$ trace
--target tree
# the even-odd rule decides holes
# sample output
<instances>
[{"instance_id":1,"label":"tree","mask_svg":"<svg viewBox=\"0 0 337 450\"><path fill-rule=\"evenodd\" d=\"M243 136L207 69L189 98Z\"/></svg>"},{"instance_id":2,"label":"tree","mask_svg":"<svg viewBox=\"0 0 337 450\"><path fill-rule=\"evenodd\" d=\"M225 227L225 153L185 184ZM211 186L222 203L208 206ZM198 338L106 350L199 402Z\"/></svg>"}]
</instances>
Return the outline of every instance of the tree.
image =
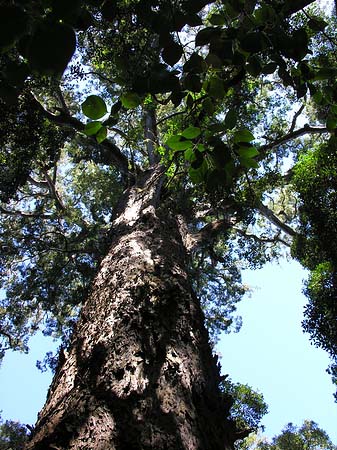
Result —
<instances>
[{"instance_id":1,"label":"tree","mask_svg":"<svg viewBox=\"0 0 337 450\"><path fill-rule=\"evenodd\" d=\"M301 427L297 427L290 423L283 429L280 435L273 437L271 444L264 438L255 437L249 442L250 437L243 444L238 446L239 449L270 450L335 450L336 446L331 441L326 432L318 427L316 423L312 421L306 420Z\"/></svg>"},{"instance_id":2,"label":"tree","mask_svg":"<svg viewBox=\"0 0 337 450\"><path fill-rule=\"evenodd\" d=\"M260 266L306 236L297 204L307 206L296 174L302 169L285 169L285 161L305 153L314 138L318 145L334 148L337 119L336 67L326 68L324 57L331 59L335 48L333 30L315 9L302 9L315 2L308 0L286 1L129 0L43 1L20 1L0 2L1 54L0 104L2 112L0 167L1 175L2 286L7 291L0 308L0 332L4 339L3 349L27 350L28 337L43 325L45 333L63 336L63 346L57 359L49 358L55 369L54 379L27 449L113 449L230 449L235 441L252 431L229 415L232 399L220 392L223 381L204 325L205 317L213 333L235 326L235 305L243 293L239 265ZM298 127L298 118L307 104L316 122ZM329 177L323 189L334 189ZM321 342L328 342L329 336L323 332Z\"/></svg>"},{"instance_id":3,"label":"tree","mask_svg":"<svg viewBox=\"0 0 337 450\"><path fill-rule=\"evenodd\" d=\"M17 422L7 420L4 422L1 418L0 414L0 450L23 450L26 442L27 442L27 431L26 427Z\"/></svg>"}]
</instances>

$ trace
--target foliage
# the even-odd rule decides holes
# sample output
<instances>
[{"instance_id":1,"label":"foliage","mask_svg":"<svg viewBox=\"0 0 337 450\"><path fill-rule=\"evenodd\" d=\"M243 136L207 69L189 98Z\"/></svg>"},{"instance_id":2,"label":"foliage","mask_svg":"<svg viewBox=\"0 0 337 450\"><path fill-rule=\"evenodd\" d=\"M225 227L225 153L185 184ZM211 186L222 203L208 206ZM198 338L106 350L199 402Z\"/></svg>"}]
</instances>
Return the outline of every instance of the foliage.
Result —
<instances>
[{"instance_id":1,"label":"foliage","mask_svg":"<svg viewBox=\"0 0 337 450\"><path fill-rule=\"evenodd\" d=\"M3 421L0 414L0 450L23 450L26 441L28 436L27 433L27 428L23 425L18 422L13 421L9 420Z\"/></svg>"},{"instance_id":2,"label":"foliage","mask_svg":"<svg viewBox=\"0 0 337 450\"><path fill-rule=\"evenodd\" d=\"M1 61L0 84L0 137L1 247L0 264L1 286L7 292L0 304L0 333L3 338L2 354L7 348L28 351L28 337L42 326L45 333L60 337L67 343L77 314L111 238L111 223L123 191L157 163L167 171L160 198L162 210L169 208L176 216L189 244L189 267L193 283L204 307L207 322L214 338L219 330L235 329L235 306L246 290L241 282L240 269L246 267L257 268L282 254L292 245L293 255L312 271L306 289L309 299L304 326L315 342L336 357L336 244L336 156L337 94L335 48L336 37L332 18L323 17L311 0L282 1L246 0L221 2L208 0L89 0L72 2L0 0L0 41ZM300 125L301 114L307 114L310 124ZM260 413L248 420L254 428ZM254 396L248 400L259 403L261 399ZM244 394L245 388L241 387L236 394Z\"/></svg>"},{"instance_id":3,"label":"foliage","mask_svg":"<svg viewBox=\"0 0 337 450\"><path fill-rule=\"evenodd\" d=\"M242 443L238 444L237 448L244 450L324 450L334 450L337 448L331 441L327 433L323 430L313 421L306 420L300 428L290 423L283 429L280 435L274 437L271 443L263 437L255 436L248 438Z\"/></svg>"},{"instance_id":4,"label":"foliage","mask_svg":"<svg viewBox=\"0 0 337 450\"><path fill-rule=\"evenodd\" d=\"M234 383L227 377L221 384L221 390L225 398L230 399L230 407L229 412L231 417L235 420L237 425L240 430L246 430L250 432L256 432L261 426L261 419L268 411L268 407L264 400L263 395L259 392L254 390L248 385L240 383Z\"/></svg>"},{"instance_id":5,"label":"foliage","mask_svg":"<svg viewBox=\"0 0 337 450\"><path fill-rule=\"evenodd\" d=\"M303 323L304 329L309 332L313 342L328 351L332 358L336 361L337 353L337 327L336 323L337 311L336 299L337 291L337 270L336 266L337 256L337 249L335 240L331 238L336 234L337 214L337 197L336 172L337 168L336 149L336 138L332 137L328 144L318 145L313 149L302 154L294 169L294 175L293 182L301 200L300 215L301 222L300 233L293 243L293 255L299 259L301 263L311 271L305 289L309 302L305 309L306 317Z\"/></svg>"}]
</instances>

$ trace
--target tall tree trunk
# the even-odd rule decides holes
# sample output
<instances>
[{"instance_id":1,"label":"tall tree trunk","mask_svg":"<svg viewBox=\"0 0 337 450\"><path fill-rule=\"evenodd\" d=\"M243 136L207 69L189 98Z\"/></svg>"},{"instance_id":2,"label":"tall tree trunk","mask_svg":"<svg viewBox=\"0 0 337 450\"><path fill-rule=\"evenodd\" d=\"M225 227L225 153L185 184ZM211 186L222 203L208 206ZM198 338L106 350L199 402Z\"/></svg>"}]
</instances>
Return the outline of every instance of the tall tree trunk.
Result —
<instances>
[{"instance_id":1,"label":"tall tree trunk","mask_svg":"<svg viewBox=\"0 0 337 450\"><path fill-rule=\"evenodd\" d=\"M60 356L60 363L49 391L46 403L40 414L34 433L26 449L143 450L147 449L158 450L211 450L230 449L232 440L232 422L226 419L226 412L218 391L219 371L208 344L208 336L203 324L203 314L189 282L186 267L186 255L176 221L163 206L157 206L162 176L158 167L150 172L124 195L114 220L112 244L109 252L102 262L90 295L84 306L72 340L71 349Z\"/></svg>"}]
</instances>

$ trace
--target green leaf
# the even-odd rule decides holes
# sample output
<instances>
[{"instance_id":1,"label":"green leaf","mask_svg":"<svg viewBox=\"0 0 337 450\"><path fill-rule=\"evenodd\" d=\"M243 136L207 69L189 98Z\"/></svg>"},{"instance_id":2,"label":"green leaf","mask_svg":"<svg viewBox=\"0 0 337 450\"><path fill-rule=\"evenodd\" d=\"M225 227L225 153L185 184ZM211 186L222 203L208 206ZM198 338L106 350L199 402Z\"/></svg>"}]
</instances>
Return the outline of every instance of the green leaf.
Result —
<instances>
[{"instance_id":1,"label":"green leaf","mask_svg":"<svg viewBox=\"0 0 337 450\"><path fill-rule=\"evenodd\" d=\"M128 109L132 109L138 107L141 103L141 99L137 93L133 92L129 92L124 94L120 97L120 100L123 106Z\"/></svg>"},{"instance_id":2,"label":"green leaf","mask_svg":"<svg viewBox=\"0 0 337 450\"><path fill-rule=\"evenodd\" d=\"M233 109L232 109L228 111L225 117L225 121L224 122L226 129L231 130L236 126L237 120L237 115L235 110Z\"/></svg>"},{"instance_id":3,"label":"green leaf","mask_svg":"<svg viewBox=\"0 0 337 450\"><path fill-rule=\"evenodd\" d=\"M174 66L180 59L183 53L183 49L182 46L177 43L173 41L168 45L164 47L162 53L162 57L165 62L171 66Z\"/></svg>"},{"instance_id":4,"label":"green leaf","mask_svg":"<svg viewBox=\"0 0 337 450\"><path fill-rule=\"evenodd\" d=\"M209 18L209 22L213 25L224 25L226 20L225 15L223 14L211 14L213 15Z\"/></svg>"},{"instance_id":5,"label":"green leaf","mask_svg":"<svg viewBox=\"0 0 337 450\"><path fill-rule=\"evenodd\" d=\"M185 149L184 156L185 160L191 162L195 160L196 159L194 150L192 149L194 148L190 148L186 150Z\"/></svg>"},{"instance_id":6,"label":"green leaf","mask_svg":"<svg viewBox=\"0 0 337 450\"><path fill-rule=\"evenodd\" d=\"M210 98L208 97L203 101L202 106L202 107L206 114L210 116L213 115L215 109L214 108L214 104Z\"/></svg>"},{"instance_id":7,"label":"green leaf","mask_svg":"<svg viewBox=\"0 0 337 450\"><path fill-rule=\"evenodd\" d=\"M100 143L104 141L106 139L107 135L107 128L104 126L102 126L98 132L96 136L96 139L98 143Z\"/></svg>"},{"instance_id":8,"label":"green leaf","mask_svg":"<svg viewBox=\"0 0 337 450\"><path fill-rule=\"evenodd\" d=\"M197 74L191 73L187 73L183 80L183 88L192 92L200 92L202 88L202 84L200 78Z\"/></svg>"},{"instance_id":9,"label":"green leaf","mask_svg":"<svg viewBox=\"0 0 337 450\"><path fill-rule=\"evenodd\" d=\"M259 166L257 162L253 159L252 158L248 158L240 157L239 160L241 165L247 168L258 168Z\"/></svg>"},{"instance_id":10,"label":"green leaf","mask_svg":"<svg viewBox=\"0 0 337 450\"><path fill-rule=\"evenodd\" d=\"M204 152L206 149L205 145L201 144L199 144L198 143L197 148L199 152Z\"/></svg>"},{"instance_id":11,"label":"green leaf","mask_svg":"<svg viewBox=\"0 0 337 450\"><path fill-rule=\"evenodd\" d=\"M98 121L92 121L94 122L90 122L85 125L84 132L87 136L91 136L96 134L102 127L102 123Z\"/></svg>"},{"instance_id":12,"label":"green leaf","mask_svg":"<svg viewBox=\"0 0 337 450\"><path fill-rule=\"evenodd\" d=\"M337 125L337 116L335 114L329 113L327 118L326 125L326 126L329 131L334 131L336 129Z\"/></svg>"},{"instance_id":13,"label":"green leaf","mask_svg":"<svg viewBox=\"0 0 337 450\"><path fill-rule=\"evenodd\" d=\"M205 62L203 58L199 55L197 53L193 53L183 66L184 72L202 73L205 69Z\"/></svg>"},{"instance_id":14,"label":"green leaf","mask_svg":"<svg viewBox=\"0 0 337 450\"><path fill-rule=\"evenodd\" d=\"M264 66L263 65L262 72L266 75L271 74L275 72L277 68L278 67L276 63L269 63Z\"/></svg>"},{"instance_id":15,"label":"green leaf","mask_svg":"<svg viewBox=\"0 0 337 450\"><path fill-rule=\"evenodd\" d=\"M221 29L216 27L206 27L198 32L195 39L195 45L198 46L202 46L212 42L210 41L221 34Z\"/></svg>"},{"instance_id":16,"label":"green leaf","mask_svg":"<svg viewBox=\"0 0 337 450\"><path fill-rule=\"evenodd\" d=\"M42 74L61 76L66 68L68 63L75 52L76 46L76 36L74 30L69 26L63 23L55 23L51 24L46 22L41 25L34 33L31 39L28 47L27 58L32 69Z\"/></svg>"},{"instance_id":17,"label":"green leaf","mask_svg":"<svg viewBox=\"0 0 337 450\"><path fill-rule=\"evenodd\" d=\"M208 168L206 160L203 160L201 166L196 169L192 167L190 167L188 172L191 180L194 184L198 184L204 181L206 177L208 170Z\"/></svg>"},{"instance_id":18,"label":"green leaf","mask_svg":"<svg viewBox=\"0 0 337 450\"><path fill-rule=\"evenodd\" d=\"M208 91L210 95L218 99L222 99L225 95L224 84L223 80L217 77L212 77L209 82Z\"/></svg>"},{"instance_id":19,"label":"green leaf","mask_svg":"<svg viewBox=\"0 0 337 450\"><path fill-rule=\"evenodd\" d=\"M201 134L201 132L200 128L195 127L191 126L187 128L180 134L185 138L188 139L193 139L197 137Z\"/></svg>"},{"instance_id":20,"label":"green leaf","mask_svg":"<svg viewBox=\"0 0 337 450\"><path fill-rule=\"evenodd\" d=\"M99 119L104 116L107 112L107 108L105 103L103 99L100 97L96 95L90 95L82 104L82 110L83 114L89 118L94 120Z\"/></svg>"},{"instance_id":21,"label":"green leaf","mask_svg":"<svg viewBox=\"0 0 337 450\"><path fill-rule=\"evenodd\" d=\"M324 20L317 18L311 18L308 22L308 26L314 31L319 32L324 30L328 24Z\"/></svg>"},{"instance_id":22,"label":"green leaf","mask_svg":"<svg viewBox=\"0 0 337 450\"><path fill-rule=\"evenodd\" d=\"M253 146L251 147L242 147L237 150L237 152L240 157L247 158L252 158L258 155L259 155L259 151L254 147Z\"/></svg>"},{"instance_id":23,"label":"green leaf","mask_svg":"<svg viewBox=\"0 0 337 450\"><path fill-rule=\"evenodd\" d=\"M255 138L253 134L247 129L243 129L238 131L234 133L234 139L233 139L235 143L244 142L250 142L254 140Z\"/></svg>"},{"instance_id":24,"label":"green leaf","mask_svg":"<svg viewBox=\"0 0 337 450\"><path fill-rule=\"evenodd\" d=\"M247 33L241 41L240 44L241 49L249 53L256 53L266 48L266 39L265 35L261 32L250 32L252 33Z\"/></svg>"},{"instance_id":25,"label":"green leaf","mask_svg":"<svg viewBox=\"0 0 337 450\"><path fill-rule=\"evenodd\" d=\"M261 73L263 69L262 68L261 61L255 56L251 56L248 60L246 67L247 72L254 77L256 77L261 74Z\"/></svg>"},{"instance_id":26,"label":"green leaf","mask_svg":"<svg viewBox=\"0 0 337 450\"><path fill-rule=\"evenodd\" d=\"M193 144L190 140L182 140L182 136L180 135L173 135L166 141L166 145L172 149L177 151L186 150L189 148L190 148L194 145Z\"/></svg>"}]
</instances>

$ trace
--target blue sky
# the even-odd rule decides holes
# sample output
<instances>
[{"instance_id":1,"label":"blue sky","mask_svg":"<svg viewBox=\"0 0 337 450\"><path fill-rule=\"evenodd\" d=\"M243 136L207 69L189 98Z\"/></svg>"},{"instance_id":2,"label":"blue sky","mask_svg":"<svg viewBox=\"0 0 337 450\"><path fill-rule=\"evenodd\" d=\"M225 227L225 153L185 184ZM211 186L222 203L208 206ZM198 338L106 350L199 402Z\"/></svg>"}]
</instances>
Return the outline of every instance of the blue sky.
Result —
<instances>
[{"instance_id":1,"label":"blue sky","mask_svg":"<svg viewBox=\"0 0 337 450\"><path fill-rule=\"evenodd\" d=\"M224 373L228 373L234 381L245 383L262 392L269 407L269 414L265 416L262 422L266 427L265 432L269 437L279 433L286 423L291 422L300 426L305 419L313 420L328 433L333 442L337 444L337 406L333 397L334 389L330 376L325 372L330 362L327 353L310 344L309 335L303 333L300 325L303 318L303 308L307 300L302 293L302 281L307 275L299 264L294 261L289 262L284 260L281 264L268 264L261 271L244 271L244 282L255 289L250 297L242 301L238 309L243 318L243 325L240 333L224 335L217 347L222 356L221 363Z\"/></svg>"},{"instance_id":2,"label":"blue sky","mask_svg":"<svg viewBox=\"0 0 337 450\"><path fill-rule=\"evenodd\" d=\"M228 373L232 380L248 384L262 392L269 406L269 414L262 420L266 427L265 434L271 437L280 432L286 423L291 422L300 426L305 419L313 420L328 433L333 441L337 444L337 406L333 398L334 389L329 376L325 371L329 363L329 359L326 353L310 344L308 335L303 333L300 326L305 298L301 292L305 272L294 262L283 261L280 265L268 264L264 269L256 271L244 271L244 282L254 288L250 298L244 298L239 307L239 313L243 318L243 326L240 332L236 334L224 335L217 347L222 356L221 361L224 373ZM0 370L0 408L3 418L11 419L30 424L35 422L37 413L43 405L51 377L50 373L42 374L35 367L36 360L41 359L54 343L50 339L37 337L31 341L31 355L8 354Z\"/></svg>"}]
</instances>

